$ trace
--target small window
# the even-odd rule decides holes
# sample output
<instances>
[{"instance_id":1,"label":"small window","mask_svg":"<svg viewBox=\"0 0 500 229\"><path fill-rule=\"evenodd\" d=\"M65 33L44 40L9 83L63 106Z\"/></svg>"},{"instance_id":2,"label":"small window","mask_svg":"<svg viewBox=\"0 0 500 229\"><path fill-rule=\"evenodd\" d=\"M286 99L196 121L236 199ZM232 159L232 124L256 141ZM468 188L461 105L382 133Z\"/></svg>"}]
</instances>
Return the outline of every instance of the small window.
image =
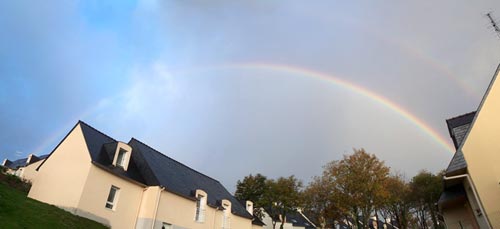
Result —
<instances>
[{"instance_id":1,"label":"small window","mask_svg":"<svg viewBox=\"0 0 500 229\"><path fill-rule=\"evenodd\" d=\"M117 157L116 164L118 166L124 168L125 160L125 158L127 151L123 149L120 149Z\"/></svg>"},{"instance_id":2,"label":"small window","mask_svg":"<svg viewBox=\"0 0 500 229\"><path fill-rule=\"evenodd\" d=\"M119 188L115 186L111 186L106 203L105 207L109 209L113 210L115 209L118 197Z\"/></svg>"},{"instance_id":3,"label":"small window","mask_svg":"<svg viewBox=\"0 0 500 229\"><path fill-rule=\"evenodd\" d=\"M198 222L204 222L205 210L204 202L205 204L204 198L206 197L198 193L196 203L196 207L195 220Z\"/></svg>"}]
</instances>

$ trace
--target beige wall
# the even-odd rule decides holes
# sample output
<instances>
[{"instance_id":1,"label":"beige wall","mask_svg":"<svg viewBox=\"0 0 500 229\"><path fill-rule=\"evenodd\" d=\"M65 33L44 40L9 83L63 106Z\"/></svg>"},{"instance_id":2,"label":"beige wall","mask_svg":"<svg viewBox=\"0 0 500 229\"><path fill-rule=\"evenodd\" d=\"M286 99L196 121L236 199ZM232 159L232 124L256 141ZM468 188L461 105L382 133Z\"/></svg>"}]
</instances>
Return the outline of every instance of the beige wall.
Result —
<instances>
[{"instance_id":1,"label":"beige wall","mask_svg":"<svg viewBox=\"0 0 500 229\"><path fill-rule=\"evenodd\" d=\"M179 196L163 190L159 186L149 187L143 187L135 183L114 175L103 169L92 164L90 156L79 123L68 135L41 167L36 176L28 196L37 200L58 206L74 213L97 221L115 228L151 228L156 215L155 228L161 229L163 222L171 223L175 228L190 228L194 229L221 228L223 216L222 211L208 206L206 208L204 223L195 222L196 201ZM252 229L251 220L231 214L230 219L231 228L238 229ZM105 206L111 185L120 188L117 197L116 206L114 210L107 209Z\"/></svg>"},{"instance_id":2,"label":"beige wall","mask_svg":"<svg viewBox=\"0 0 500 229\"><path fill-rule=\"evenodd\" d=\"M447 209L443 212L443 216L448 229L479 229L479 228L475 222L474 216L472 216L471 208L470 207L468 203L463 204L465 205L455 207L453 208Z\"/></svg>"},{"instance_id":3,"label":"beige wall","mask_svg":"<svg viewBox=\"0 0 500 229\"><path fill-rule=\"evenodd\" d=\"M73 212L78 205L91 164L90 157L79 123L66 138L49 157L39 170L37 177L34 181L31 189L28 195L31 198L58 206Z\"/></svg>"},{"instance_id":4,"label":"beige wall","mask_svg":"<svg viewBox=\"0 0 500 229\"><path fill-rule=\"evenodd\" d=\"M43 161L44 160L41 160L19 169L22 169L22 171L20 175L21 178L27 180L31 182L33 182L38 174L38 173L36 170L36 169Z\"/></svg>"},{"instance_id":5,"label":"beige wall","mask_svg":"<svg viewBox=\"0 0 500 229\"><path fill-rule=\"evenodd\" d=\"M497 80L492 86L490 91L485 100L462 147L463 153L468 165L468 172L470 175L479 196L481 202L493 228L500 228L500 143L500 81Z\"/></svg>"},{"instance_id":6,"label":"beige wall","mask_svg":"<svg viewBox=\"0 0 500 229\"><path fill-rule=\"evenodd\" d=\"M141 203L141 199L143 194L143 187L112 174L96 166L92 166L88 175L78 206L77 214L83 216L110 226L113 228L134 228ZM119 188L119 190L115 199L115 206L113 210L109 209L105 207L109 192L112 185Z\"/></svg>"},{"instance_id":7,"label":"beige wall","mask_svg":"<svg viewBox=\"0 0 500 229\"><path fill-rule=\"evenodd\" d=\"M176 228L191 228L193 229L222 228L222 223L223 215L222 211L208 206L205 209L205 220L201 223L195 221L195 216L196 204L195 200L188 199L166 191L162 190L154 229L160 229L163 222L170 223ZM252 227L251 220L231 214L230 219L230 227L236 229L251 229ZM143 222L146 219L142 219Z\"/></svg>"}]
</instances>

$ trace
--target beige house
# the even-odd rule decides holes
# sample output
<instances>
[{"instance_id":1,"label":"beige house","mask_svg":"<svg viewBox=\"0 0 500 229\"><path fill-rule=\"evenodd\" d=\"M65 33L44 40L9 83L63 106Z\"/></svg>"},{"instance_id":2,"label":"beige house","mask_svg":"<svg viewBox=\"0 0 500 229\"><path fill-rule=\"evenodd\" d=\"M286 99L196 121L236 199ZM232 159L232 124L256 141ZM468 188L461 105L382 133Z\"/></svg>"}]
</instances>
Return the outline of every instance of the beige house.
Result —
<instances>
[{"instance_id":1,"label":"beige house","mask_svg":"<svg viewBox=\"0 0 500 229\"><path fill-rule=\"evenodd\" d=\"M2 166L7 169L7 173L15 175L19 177L24 180L31 182L35 179L37 174L36 169L45 159L49 155L36 156L33 154L29 154L27 158L24 158L13 161L6 159L2 162Z\"/></svg>"},{"instance_id":2,"label":"beige house","mask_svg":"<svg viewBox=\"0 0 500 229\"><path fill-rule=\"evenodd\" d=\"M194 228L235 228L240 229L263 228L252 223L253 204L248 201L244 207L217 181L159 152L145 144L133 138L127 143L117 141L83 122L79 121L43 162L37 167L38 172L28 196L34 199L58 206L75 214L92 219L115 228Z\"/></svg>"},{"instance_id":3,"label":"beige house","mask_svg":"<svg viewBox=\"0 0 500 229\"><path fill-rule=\"evenodd\" d=\"M445 189L438 203L441 212L448 228L500 228L500 128L500 83L497 79L499 71L497 70L492 81L476 112L453 118L447 121L451 135L457 149L446 171L444 182Z\"/></svg>"}]
</instances>

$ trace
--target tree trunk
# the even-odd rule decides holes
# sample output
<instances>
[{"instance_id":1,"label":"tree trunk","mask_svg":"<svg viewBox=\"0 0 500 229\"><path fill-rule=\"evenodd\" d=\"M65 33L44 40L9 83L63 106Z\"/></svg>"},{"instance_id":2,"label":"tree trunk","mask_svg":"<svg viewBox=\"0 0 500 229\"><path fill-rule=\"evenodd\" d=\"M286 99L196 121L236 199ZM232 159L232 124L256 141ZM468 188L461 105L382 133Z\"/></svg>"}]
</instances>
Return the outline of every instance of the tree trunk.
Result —
<instances>
[{"instance_id":1,"label":"tree trunk","mask_svg":"<svg viewBox=\"0 0 500 229\"><path fill-rule=\"evenodd\" d=\"M434 228L436 229L440 228L439 227L436 215L435 209L433 208L432 203L428 203L428 206L430 210L431 217L433 224Z\"/></svg>"}]
</instances>

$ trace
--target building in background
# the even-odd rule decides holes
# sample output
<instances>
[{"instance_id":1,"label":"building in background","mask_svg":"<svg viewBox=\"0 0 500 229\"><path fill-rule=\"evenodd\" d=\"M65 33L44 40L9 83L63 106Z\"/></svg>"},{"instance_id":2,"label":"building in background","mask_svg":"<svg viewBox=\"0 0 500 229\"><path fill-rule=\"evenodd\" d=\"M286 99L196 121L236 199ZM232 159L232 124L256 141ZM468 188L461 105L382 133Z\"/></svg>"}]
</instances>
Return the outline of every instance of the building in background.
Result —
<instances>
[{"instance_id":1,"label":"building in background","mask_svg":"<svg viewBox=\"0 0 500 229\"><path fill-rule=\"evenodd\" d=\"M299 208L297 211L287 214L284 218L280 216L280 218L276 223L276 228L279 228L281 224L281 220L284 220L285 222L283 226L284 229L312 229L316 228L315 224L306 216L303 213ZM262 222L264 223L263 227L267 229L271 229L273 228L272 219L266 211L263 211L264 215Z\"/></svg>"},{"instance_id":2,"label":"building in background","mask_svg":"<svg viewBox=\"0 0 500 229\"><path fill-rule=\"evenodd\" d=\"M29 154L27 158L24 158L12 161L6 159L2 162L2 166L8 170L6 172L17 176L24 180L31 182L34 180L37 174L36 169L45 159L48 155L37 156L33 154Z\"/></svg>"}]
</instances>

